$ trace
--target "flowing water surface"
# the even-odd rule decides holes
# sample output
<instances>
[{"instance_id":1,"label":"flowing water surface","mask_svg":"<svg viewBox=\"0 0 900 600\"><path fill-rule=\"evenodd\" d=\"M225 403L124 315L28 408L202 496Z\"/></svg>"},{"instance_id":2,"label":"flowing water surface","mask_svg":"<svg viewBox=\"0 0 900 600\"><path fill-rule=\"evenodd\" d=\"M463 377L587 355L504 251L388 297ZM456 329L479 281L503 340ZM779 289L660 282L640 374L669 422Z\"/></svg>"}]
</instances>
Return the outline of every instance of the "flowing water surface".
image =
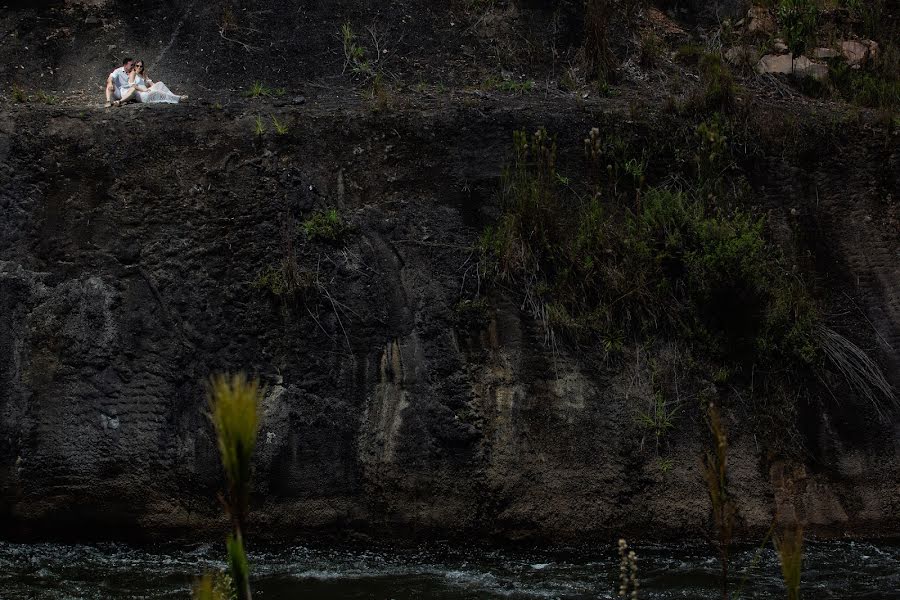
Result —
<instances>
[{"instance_id":1,"label":"flowing water surface","mask_svg":"<svg viewBox=\"0 0 900 600\"><path fill-rule=\"evenodd\" d=\"M412 549L286 546L250 553L256 600L295 599L457 599L615 598L619 561L614 549L594 551L567 549L548 551L521 551L430 545ZM139 548L113 544L80 545L0 543L0 598L12 600L115 599L188 599L193 578L207 570L224 569L219 546ZM856 542L825 542L807 544L803 581L805 599L900 599L900 545ZM718 599L718 562L706 546L637 545L642 599ZM785 598L775 551L746 548L735 551L735 589L745 580L741 599L780 599Z\"/></svg>"}]
</instances>

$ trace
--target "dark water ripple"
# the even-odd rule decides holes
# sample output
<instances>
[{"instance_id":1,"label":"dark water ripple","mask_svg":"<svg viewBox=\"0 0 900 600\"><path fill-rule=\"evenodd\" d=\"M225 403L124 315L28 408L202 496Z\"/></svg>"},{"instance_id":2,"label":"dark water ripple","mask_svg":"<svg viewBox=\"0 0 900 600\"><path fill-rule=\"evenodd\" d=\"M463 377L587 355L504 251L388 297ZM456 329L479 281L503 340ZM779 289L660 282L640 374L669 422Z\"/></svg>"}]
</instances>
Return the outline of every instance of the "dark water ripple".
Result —
<instances>
[{"instance_id":1,"label":"dark water ripple","mask_svg":"<svg viewBox=\"0 0 900 600\"><path fill-rule=\"evenodd\" d=\"M590 552L585 550L519 551L430 545L412 549L360 548L279 547L251 553L256 599L267 600L304 598L319 599L545 599L614 598L619 561L613 549ZM206 571L224 568L221 547L210 545L188 548L136 548L117 544L80 545L0 543L0 598L14 600L189 599L192 579ZM824 542L807 544L803 582L805 599L900 600L900 545L857 542ZM704 546L637 545L642 600L718 598L719 567L714 554ZM744 581L741 599L783 599L784 595L775 551L744 548L735 552L733 591Z\"/></svg>"}]
</instances>

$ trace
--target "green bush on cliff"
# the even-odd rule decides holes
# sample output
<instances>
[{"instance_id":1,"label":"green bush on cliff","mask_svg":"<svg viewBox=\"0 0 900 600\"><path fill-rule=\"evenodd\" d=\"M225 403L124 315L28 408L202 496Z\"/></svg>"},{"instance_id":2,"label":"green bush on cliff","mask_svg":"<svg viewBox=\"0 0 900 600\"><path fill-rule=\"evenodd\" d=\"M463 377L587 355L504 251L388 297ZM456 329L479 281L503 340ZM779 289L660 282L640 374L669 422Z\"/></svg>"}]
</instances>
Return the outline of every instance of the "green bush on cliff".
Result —
<instances>
[{"instance_id":1,"label":"green bush on cliff","mask_svg":"<svg viewBox=\"0 0 900 600\"><path fill-rule=\"evenodd\" d=\"M313 274L299 266L295 257L291 254L283 259L276 265L270 265L263 270L251 284L253 288L263 291L278 299L289 299L309 290L314 285Z\"/></svg>"},{"instance_id":2,"label":"green bush on cliff","mask_svg":"<svg viewBox=\"0 0 900 600\"><path fill-rule=\"evenodd\" d=\"M900 108L900 49L891 46L887 46L874 69L852 69L842 62L836 62L831 69L831 82L838 94L846 100L863 106L896 111Z\"/></svg>"},{"instance_id":3,"label":"green bush on cliff","mask_svg":"<svg viewBox=\"0 0 900 600\"><path fill-rule=\"evenodd\" d=\"M340 242L349 230L348 226L336 208L328 208L330 209L317 210L302 224L302 228L308 238L312 241L318 240L333 243Z\"/></svg>"},{"instance_id":4,"label":"green bush on cliff","mask_svg":"<svg viewBox=\"0 0 900 600\"><path fill-rule=\"evenodd\" d=\"M515 133L513 159L503 175L501 218L482 235L481 246L489 264L500 277L522 283L535 312L552 332L565 334L577 342L601 341L606 347L625 337L670 335L691 340L705 356L718 362L775 364L787 360L809 363L818 360L815 332L817 311L801 280L789 273L778 250L764 238L764 219L741 208L711 202L705 187L679 189L671 186L642 187L640 182L627 177L614 185L598 180L590 188L588 198L574 193L556 177L556 145L542 129L530 137L522 132ZM604 146L593 133L586 141L589 162L604 152L591 150ZM607 177L626 171L627 158L620 155L618 166L606 165Z\"/></svg>"}]
</instances>

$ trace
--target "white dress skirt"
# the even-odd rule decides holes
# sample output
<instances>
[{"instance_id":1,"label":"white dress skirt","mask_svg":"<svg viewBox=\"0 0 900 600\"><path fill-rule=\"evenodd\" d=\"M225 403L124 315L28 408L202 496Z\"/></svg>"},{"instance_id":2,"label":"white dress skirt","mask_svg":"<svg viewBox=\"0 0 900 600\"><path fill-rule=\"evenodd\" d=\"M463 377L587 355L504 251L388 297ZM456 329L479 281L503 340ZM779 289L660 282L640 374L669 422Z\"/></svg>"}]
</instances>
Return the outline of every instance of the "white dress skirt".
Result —
<instances>
[{"instance_id":1,"label":"white dress skirt","mask_svg":"<svg viewBox=\"0 0 900 600\"><path fill-rule=\"evenodd\" d=\"M146 81L142 77L138 76L135 80L134 84L140 88L136 93L139 102L144 103L169 103L176 104L180 102L181 97L173 93L164 83L160 82L155 83L144 91L139 90L146 85Z\"/></svg>"}]
</instances>

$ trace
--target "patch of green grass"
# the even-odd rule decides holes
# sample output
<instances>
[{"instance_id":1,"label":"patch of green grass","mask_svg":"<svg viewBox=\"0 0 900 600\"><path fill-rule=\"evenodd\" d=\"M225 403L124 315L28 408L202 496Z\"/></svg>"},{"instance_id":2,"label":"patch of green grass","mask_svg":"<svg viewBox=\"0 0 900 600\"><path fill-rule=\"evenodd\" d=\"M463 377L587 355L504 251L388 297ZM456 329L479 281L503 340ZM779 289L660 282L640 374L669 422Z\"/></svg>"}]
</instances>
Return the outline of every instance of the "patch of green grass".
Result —
<instances>
[{"instance_id":1,"label":"patch of green grass","mask_svg":"<svg viewBox=\"0 0 900 600\"><path fill-rule=\"evenodd\" d=\"M616 92L609 82L604 80L603 81L597 80L595 87L596 91L599 97L603 98L607 98L612 97L616 94Z\"/></svg>"},{"instance_id":2,"label":"patch of green grass","mask_svg":"<svg viewBox=\"0 0 900 600\"><path fill-rule=\"evenodd\" d=\"M11 90L11 97L13 102L18 103L23 103L27 102L27 95L23 88L16 84L13 84Z\"/></svg>"},{"instance_id":3,"label":"patch of green grass","mask_svg":"<svg viewBox=\"0 0 900 600\"><path fill-rule=\"evenodd\" d=\"M289 285L282 268L278 267L269 267L258 276L251 284L254 288L267 291L278 298L289 293Z\"/></svg>"},{"instance_id":4,"label":"patch of green grass","mask_svg":"<svg viewBox=\"0 0 900 600\"><path fill-rule=\"evenodd\" d=\"M257 115L255 119L254 130L255 135L259 137L264 135L266 131L265 124L261 116Z\"/></svg>"},{"instance_id":5,"label":"patch of green grass","mask_svg":"<svg viewBox=\"0 0 900 600\"><path fill-rule=\"evenodd\" d=\"M276 135L283 136L289 133L289 127L286 122L281 122L274 114L271 118Z\"/></svg>"},{"instance_id":6,"label":"patch of green grass","mask_svg":"<svg viewBox=\"0 0 900 600\"><path fill-rule=\"evenodd\" d=\"M648 410L641 412L638 417L639 423L648 431L654 435L657 449L659 449L662 439L670 430L674 428L679 407L673 405L665 399L662 393L658 391L653 396L651 405Z\"/></svg>"},{"instance_id":7,"label":"patch of green grass","mask_svg":"<svg viewBox=\"0 0 900 600\"><path fill-rule=\"evenodd\" d=\"M42 90L40 90L33 96L33 101L49 105L53 105L57 103L58 100L57 97Z\"/></svg>"},{"instance_id":8,"label":"patch of green grass","mask_svg":"<svg viewBox=\"0 0 900 600\"><path fill-rule=\"evenodd\" d=\"M58 102L58 98L55 96L43 90L39 90L30 97L23 88L17 84L13 84L11 88L11 98L14 103L23 103L32 102L53 105Z\"/></svg>"},{"instance_id":9,"label":"patch of green grass","mask_svg":"<svg viewBox=\"0 0 900 600\"><path fill-rule=\"evenodd\" d=\"M331 243L339 243L350 229L335 207L316 211L302 224L302 228L308 238L312 241L323 241Z\"/></svg>"},{"instance_id":10,"label":"patch of green grass","mask_svg":"<svg viewBox=\"0 0 900 600\"><path fill-rule=\"evenodd\" d=\"M262 98L273 98L286 96L286 88L272 88L262 82L256 81L251 86L245 93L246 96L253 99Z\"/></svg>"},{"instance_id":11,"label":"patch of green grass","mask_svg":"<svg viewBox=\"0 0 900 600\"><path fill-rule=\"evenodd\" d=\"M504 92L521 94L532 91L535 84L533 80L516 81L514 80L506 80L498 78L490 78L483 83L483 88L493 90Z\"/></svg>"},{"instance_id":12,"label":"patch of green grass","mask_svg":"<svg viewBox=\"0 0 900 600\"><path fill-rule=\"evenodd\" d=\"M251 284L254 289L264 291L276 298L283 299L288 299L308 290L313 285L312 276L309 272L300 268L293 257L286 257L277 265L272 265L263 270Z\"/></svg>"}]
</instances>

